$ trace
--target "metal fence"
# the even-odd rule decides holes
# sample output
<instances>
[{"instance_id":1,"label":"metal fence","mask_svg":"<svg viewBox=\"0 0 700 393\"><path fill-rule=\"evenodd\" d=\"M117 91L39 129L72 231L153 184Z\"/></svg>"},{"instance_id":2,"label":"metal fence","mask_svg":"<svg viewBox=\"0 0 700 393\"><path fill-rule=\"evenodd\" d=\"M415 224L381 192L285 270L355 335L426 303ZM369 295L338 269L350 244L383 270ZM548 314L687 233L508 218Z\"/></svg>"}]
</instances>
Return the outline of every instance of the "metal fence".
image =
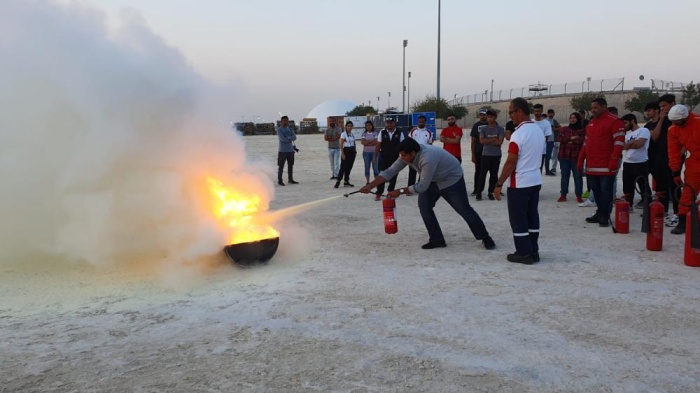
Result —
<instances>
[{"instance_id":1,"label":"metal fence","mask_svg":"<svg viewBox=\"0 0 700 393\"><path fill-rule=\"evenodd\" d=\"M662 80L658 79L651 79L651 90L657 93L662 94L670 93L681 92L686 88L686 84L681 82L667 81Z\"/></svg>"},{"instance_id":2,"label":"metal fence","mask_svg":"<svg viewBox=\"0 0 700 393\"><path fill-rule=\"evenodd\" d=\"M510 100L516 97L532 98L537 97L549 97L588 92L611 92L624 90L624 77L618 78L610 78L598 80L587 79L582 81L553 84L548 84L540 82L523 87L501 90L484 90L483 92L457 97L450 101L451 104L467 105L496 102ZM652 85L654 84L654 80L652 80ZM665 81L659 81L660 84Z\"/></svg>"}]
</instances>

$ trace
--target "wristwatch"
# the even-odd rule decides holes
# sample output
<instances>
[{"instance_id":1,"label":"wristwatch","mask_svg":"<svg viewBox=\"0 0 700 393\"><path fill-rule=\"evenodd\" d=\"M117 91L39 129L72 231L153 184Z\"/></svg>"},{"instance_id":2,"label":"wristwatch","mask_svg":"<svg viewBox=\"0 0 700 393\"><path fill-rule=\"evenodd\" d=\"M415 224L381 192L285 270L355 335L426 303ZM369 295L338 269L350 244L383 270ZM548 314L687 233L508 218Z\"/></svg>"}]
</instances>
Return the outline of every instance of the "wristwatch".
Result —
<instances>
[{"instance_id":1,"label":"wristwatch","mask_svg":"<svg viewBox=\"0 0 700 393\"><path fill-rule=\"evenodd\" d=\"M406 193L404 188L402 188L399 190L400 194L404 194Z\"/></svg>"}]
</instances>

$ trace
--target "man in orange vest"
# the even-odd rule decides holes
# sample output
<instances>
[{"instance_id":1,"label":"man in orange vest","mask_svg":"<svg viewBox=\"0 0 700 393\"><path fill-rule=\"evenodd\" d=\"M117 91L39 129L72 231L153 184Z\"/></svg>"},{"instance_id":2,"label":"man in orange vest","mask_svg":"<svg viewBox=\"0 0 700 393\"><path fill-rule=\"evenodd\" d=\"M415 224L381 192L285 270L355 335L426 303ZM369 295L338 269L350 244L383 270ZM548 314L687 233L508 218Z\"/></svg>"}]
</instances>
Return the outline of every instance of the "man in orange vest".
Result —
<instances>
[{"instance_id":1,"label":"man in orange vest","mask_svg":"<svg viewBox=\"0 0 700 393\"><path fill-rule=\"evenodd\" d=\"M700 191L700 115L689 113L688 108L683 105L675 105L669 111L668 118L673 124L668 131L668 144L669 164L672 174L674 183L678 186L682 186L682 194L680 200L678 224L670 233L674 234L684 234L686 227L686 214L690 211L690 207L695 205L695 199ZM686 157L684 177L681 181L682 157L684 148L690 154Z\"/></svg>"}]
</instances>

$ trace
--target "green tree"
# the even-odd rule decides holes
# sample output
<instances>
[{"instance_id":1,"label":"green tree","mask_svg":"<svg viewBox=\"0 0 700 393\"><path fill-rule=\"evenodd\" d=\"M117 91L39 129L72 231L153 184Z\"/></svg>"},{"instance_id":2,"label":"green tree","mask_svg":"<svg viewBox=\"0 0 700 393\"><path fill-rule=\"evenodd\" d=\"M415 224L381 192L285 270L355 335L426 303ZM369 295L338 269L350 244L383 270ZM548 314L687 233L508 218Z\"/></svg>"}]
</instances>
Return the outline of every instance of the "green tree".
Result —
<instances>
[{"instance_id":1,"label":"green tree","mask_svg":"<svg viewBox=\"0 0 700 393\"><path fill-rule=\"evenodd\" d=\"M363 116L377 114L377 110L373 107L368 105L358 105L350 111L346 112L347 117L348 116Z\"/></svg>"},{"instance_id":2,"label":"green tree","mask_svg":"<svg viewBox=\"0 0 700 393\"><path fill-rule=\"evenodd\" d=\"M681 103L687 106L692 111L700 102L700 83L696 84L691 81L684 89L683 93L683 97Z\"/></svg>"},{"instance_id":3,"label":"green tree","mask_svg":"<svg viewBox=\"0 0 700 393\"><path fill-rule=\"evenodd\" d=\"M570 104L573 109L577 111L584 110L589 112L591 105L592 101L597 98L605 98L604 94L600 93L591 92L587 92L577 96L575 96L570 99Z\"/></svg>"},{"instance_id":4,"label":"green tree","mask_svg":"<svg viewBox=\"0 0 700 393\"><path fill-rule=\"evenodd\" d=\"M650 90L642 90L637 93L637 96L625 102L624 107L631 112L636 112L643 113L646 105L650 102L658 102L659 96L658 94Z\"/></svg>"},{"instance_id":5,"label":"green tree","mask_svg":"<svg viewBox=\"0 0 700 393\"><path fill-rule=\"evenodd\" d=\"M466 107L461 105L450 105L445 99L441 98L439 99L434 96L426 96L422 101L418 101L412 108L412 112L435 112L437 118L446 119L449 114L454 114L457 119L461 119L469 113Z\"/></svg>"}]
</instances>

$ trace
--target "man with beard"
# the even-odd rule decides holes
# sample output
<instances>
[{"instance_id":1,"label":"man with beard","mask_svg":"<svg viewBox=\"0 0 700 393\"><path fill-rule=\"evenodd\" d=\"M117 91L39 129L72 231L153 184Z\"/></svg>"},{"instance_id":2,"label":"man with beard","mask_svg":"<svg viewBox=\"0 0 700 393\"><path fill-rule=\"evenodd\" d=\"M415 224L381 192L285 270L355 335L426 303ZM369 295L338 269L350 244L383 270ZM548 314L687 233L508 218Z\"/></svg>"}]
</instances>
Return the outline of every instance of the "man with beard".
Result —
<instances>
[{"instance_id":1,"label":"man with beard","mask_svg":"<svg viewBox=\"0 0 700 393\"><path fill-rule=\"evenodd\" d=\"M478 121L473 126L470 134L471 140L471 161L475 164L474 183L474 189L471 195L477 195L476 184L477 184L481 168L481 160L483 148L480 142L480 130L487 125L486 116L487 108L481 108L478 113Z\"/></svg>"},{"instance_id":2,"label":"man with beard","mask_svg":"<svg viewBox=\"0 0 700 393\"><path fill-rule=\"evenodd\" d=\"M542 175L539 170L542 154L545 144L541 128L530 120L530 112L528 102L523 98L519 97L511 101L509 107L509 114L516 127L516 132L512 133L508 149L508 155L495 189L494 194L497 200L501 199L500 192L503 186L507 183L508 210L510 223L513 234L516 251L507 255L507 261L530 265L540 260L538 241L540 229L540 222L538 210L539 197L542 181Z\"/></svg>"},{"instance_id":3,"label":"man with beard","mask_svg":"<svg viewBox=\"0 0 700 393\"><path fill-rule=\"evenodd\" d=\"M685 105L675 105L668 111L668 117L672 124L668 131L668 144L669 166L673 177L673 182L676 187L683 187L679 205L677 226L671 230L671 234L684 234L686 230L686 215L695 204L700 188L700 115L690 113ZM683 164L683 154L686 150L689 154L685 162L685 170L681 180L681 171Z\"/></svg>"},{"instance_id":4,"label":"man with beard","mask_svg":"<svg viewBox=\"0 0 700 393\"><path fill-rule=\"evenodd\" d=\"M461 151L461 139L463 136L463 131L460 127L456 125L456 116L452 114L447 115L448 127L442 130L439 139L443 144L443 148L455 157L460 163L462 162Z\"/></svg>"},{"instance_id":5,"label":"man with beard","mask_svg":"<svg viewBox=\"0 0 700 393\"><path fill-rule=\"evenodd\" d=\"M373 160L377 160L378 155L380 157L378 169L383 171L390 167L399 157L399 152L398 147L400 142L404 140L404 134L396 129L396 119L392 116L385 117L385 128L381 130L378 136ZM395 176L385 180L389 181L388 191L394 191L397 180ZM375 200L380 200L384 190L384 182L378 185Z\"/></svg>"},{"instance_id":6,"label":"man with beard","mask_svg":"<svg viewBox=\"0 0 700 393\"><path fill-rule=\"evenodd\" d=\"M597 207L597 212L585 220L589 223L597 223L602 227L608 227L610 223L610 215L613 196L613 185L618 169L625 136L624 123L617 117L609 113L607 109L607 101L602 98L597 98L591 102L591 111L592 117L586 128L586 140L578 158L578 169L582 172L584 161L586 162L586 174L589 178Z\"/></svg>"}]
</instances>

